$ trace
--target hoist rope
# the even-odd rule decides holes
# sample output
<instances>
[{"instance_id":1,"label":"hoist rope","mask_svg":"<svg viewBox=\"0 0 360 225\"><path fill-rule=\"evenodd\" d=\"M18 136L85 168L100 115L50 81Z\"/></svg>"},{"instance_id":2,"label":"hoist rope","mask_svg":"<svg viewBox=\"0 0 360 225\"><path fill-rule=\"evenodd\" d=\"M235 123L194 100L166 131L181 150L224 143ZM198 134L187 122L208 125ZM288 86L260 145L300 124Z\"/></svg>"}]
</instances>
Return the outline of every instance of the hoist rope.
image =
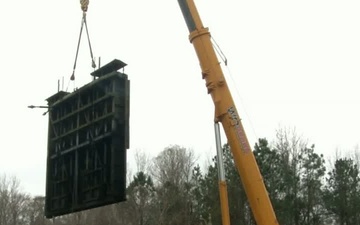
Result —
<instances>
[{"instance_id":1,"label":"hoist rope","mask_svg":"<svg viewBox=\"0 0 360 225\"><path fill-rule=\"evenodd\" d=\"M96 69L96 65L94 59L91 45L90 38L87 25L86 15L87 9L88 11L89 0L80 0L81 8L83 12L83 14L80 31L77 47L75 58L72 75L71 74L70 80L75 80L75 73L77 61L79 50L81 40L82 32L85 23L85 27L88 41L92 63L92 68Z\"/></svg>"},{"instance_id":2,"label":"hoist rope","mask_svg":"<svg viewBox=\"0 0 360 225\"><path fill-rule=\"evenodd\" d=\"M238 97L241 102L240 102L242 105L248 121L249 121L250 127L252 128L253 134L257 140L258 138L256 132L250 117L245 106L245 104L243 100L237 85L230 69L228 65L228 61L226 56L225 55L222 51L220 47L217 43L213 37L211 37L212 44L217 54L221 59L224 63L227 69L229 77L230 77L233 85L235 89L236 93ZM230 85L230 82L229 83Z\"/></svg>"},{"instance_id":3,"label":"hoist rope","mask_svg":"<svg viewBox=\"0 0 360 225\"><path fill-rule=\"evenodd\" d=\"M86 18L85 16L84 18L84 22L86 30L88 42L90 51L90 53L92 61L92 68L96 68L96 65L94 59L91 45L90 38L87 25Z\"/></svg>"},{"instance_id":4,"label":"hoist rope","mask_svg":"<svg viewBox=\"0 0 360 225\"><path fill-rule=\"evenodd\" d=\"M73 70L70 80L75 80L75 72L77 61L79 49L81 39L82 33L84 22L84 20L82 19L80 31L78 41L76 53L75 58L73 69Z\"/></svg>"},{"instance_id":5,"label":"hoist rope","mask_svg":"<svg viewBox=\"0 0 360 225\"><path fill-rule=\"evenodd\" d=\"M211 38L213 45L213 46L215 50L218 54L222 60L225 64L226 67L227 65L227 59L225 55L222 51L221 49L213 37L211 37Z\"/></svg>"}]
</instances>

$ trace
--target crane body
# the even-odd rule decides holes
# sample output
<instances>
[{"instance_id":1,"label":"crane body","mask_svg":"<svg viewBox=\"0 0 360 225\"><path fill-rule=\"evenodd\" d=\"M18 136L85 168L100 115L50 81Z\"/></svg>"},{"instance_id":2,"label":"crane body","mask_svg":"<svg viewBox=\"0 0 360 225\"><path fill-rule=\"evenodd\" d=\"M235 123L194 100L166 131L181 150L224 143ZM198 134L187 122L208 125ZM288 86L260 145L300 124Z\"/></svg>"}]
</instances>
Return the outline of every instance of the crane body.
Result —
<instances>
[{"instance_id":1,"label":"crane body","mask_svg":"<svg viewBox=\"0 0 360 225\"><path fill-rule=\"evenodd\" d=\"M212 45L209 29L204 27L196 7L193 0L178 0L184 18L189 31L189 40L193 45L199 61L202 73L202 77L205 81L208 93L211 95L215 108L215 122L220 122L223 128L232 152L234 160L254 216L255 220L258 225L277 225L278 222L262 177L255 158L250 146L230 91L228 87L219 61Z\"/></svg>"}]
</instances>

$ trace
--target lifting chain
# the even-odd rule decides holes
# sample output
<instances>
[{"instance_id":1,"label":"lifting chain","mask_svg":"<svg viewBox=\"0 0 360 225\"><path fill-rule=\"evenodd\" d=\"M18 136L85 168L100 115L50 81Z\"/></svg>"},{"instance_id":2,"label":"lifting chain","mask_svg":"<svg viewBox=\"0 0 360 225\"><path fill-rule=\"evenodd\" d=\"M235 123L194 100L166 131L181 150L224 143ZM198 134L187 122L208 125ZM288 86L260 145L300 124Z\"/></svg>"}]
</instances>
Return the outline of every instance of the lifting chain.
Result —
<instances>
[{"instance_id":1,"label":"lifting chain","mask_svg":"<svg viewBox=\"0 0 360 225\"><path fill-rule=\"evenodd\" d=\"M90 54L92 62L92 68L96 69L96 65L94 59L91 45L90 40L89 34L87 26L86 15L87 9L88 11L89 0L80 0L81 8L83 12L83 14L80 31L78 42L75 59L72 75L71 74L70 80L75 80L75 72L77 60L80 44L81 37L83 28L85 24L85 26L88 42L89 47L90 51Z\"/></svg>"}]
</instances>

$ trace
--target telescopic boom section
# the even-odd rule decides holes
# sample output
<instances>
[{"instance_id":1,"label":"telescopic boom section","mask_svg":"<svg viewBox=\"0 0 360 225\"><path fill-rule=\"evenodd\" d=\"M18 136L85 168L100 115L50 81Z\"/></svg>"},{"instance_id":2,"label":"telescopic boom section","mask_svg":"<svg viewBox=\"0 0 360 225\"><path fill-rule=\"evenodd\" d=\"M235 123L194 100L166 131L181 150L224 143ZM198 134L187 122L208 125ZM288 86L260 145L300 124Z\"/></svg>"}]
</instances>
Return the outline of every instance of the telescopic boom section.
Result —
<instances>
[{"instance_id":1,"label":"telescopic boom section","mask_svg":"<svg viewBox=\"0 0 360 225\"><path fill-rule=\"evenodd\" d=\"M189 38L194 47L201 66L203 80L205 79L208 92L211 96L215 106L215 121L221 122L226 135L239 173L255 219L258 225L277 225L278 223L260 172L253 153L246 136L244 129L225 79L214 49L212 45L208 28L204 28L201 20L193 0L178 0L181 9L188 28L190 33Z\"/></svg>"}]
</instances>

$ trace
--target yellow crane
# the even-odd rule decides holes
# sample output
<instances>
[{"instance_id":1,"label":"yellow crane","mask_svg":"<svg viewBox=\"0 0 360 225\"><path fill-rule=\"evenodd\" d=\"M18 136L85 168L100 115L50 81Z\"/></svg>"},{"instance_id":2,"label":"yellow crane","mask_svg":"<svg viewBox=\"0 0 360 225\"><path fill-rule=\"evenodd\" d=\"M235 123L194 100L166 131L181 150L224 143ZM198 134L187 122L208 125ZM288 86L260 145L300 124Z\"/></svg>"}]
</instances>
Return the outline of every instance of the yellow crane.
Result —
<instances>
[{"instance_id":1,"label":"yellow crane","mask_svg":"<svg viewBox=\"0 0 360 225\"><path fill-rule=\"evenodd\" d=\"M189 40L192 43L200 63L202 77L205 81L207 90L211 96L215 106L215 122L220 122L224 130L230 146L236 166L245 190L255 220L258 225L277 225L278 222L265 186L259 169L245 132L223 73L211 41L211 36L208 28L204 27L196 7L193 0L178 0L184 18L189 31ZM227 208L227 199L226 188L220 187L220 193L223 215L228 215ZM223 219L223 223L229 223Z\"/></svg>"}]
</instances>

